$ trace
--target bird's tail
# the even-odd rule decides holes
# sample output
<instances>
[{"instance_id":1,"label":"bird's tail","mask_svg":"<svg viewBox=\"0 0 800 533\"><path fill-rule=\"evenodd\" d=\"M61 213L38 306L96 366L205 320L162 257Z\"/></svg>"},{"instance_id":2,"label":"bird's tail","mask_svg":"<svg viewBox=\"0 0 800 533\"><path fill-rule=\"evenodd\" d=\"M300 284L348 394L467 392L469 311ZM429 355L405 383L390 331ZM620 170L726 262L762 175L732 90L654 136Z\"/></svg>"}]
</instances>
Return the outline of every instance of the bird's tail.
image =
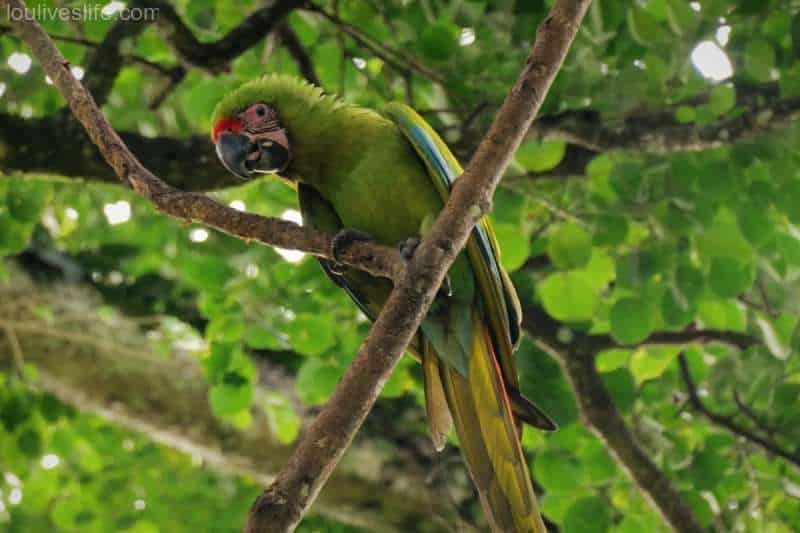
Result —
<instances>
[{"instance_id":1,"label":"bird's tail","mask_svg":"<svg viewBox=\"0 0 800 533\"><path fill-rule=\"evenodd\" d=\"M509 397L487 327L476 313L473 321L475 331L468 371L469 380L453 369L440 363L441 380L460 443L461 451L480 496L481 502L493 531L546 533L546 529L541 518Z\"/></svg>"}]
</instances>

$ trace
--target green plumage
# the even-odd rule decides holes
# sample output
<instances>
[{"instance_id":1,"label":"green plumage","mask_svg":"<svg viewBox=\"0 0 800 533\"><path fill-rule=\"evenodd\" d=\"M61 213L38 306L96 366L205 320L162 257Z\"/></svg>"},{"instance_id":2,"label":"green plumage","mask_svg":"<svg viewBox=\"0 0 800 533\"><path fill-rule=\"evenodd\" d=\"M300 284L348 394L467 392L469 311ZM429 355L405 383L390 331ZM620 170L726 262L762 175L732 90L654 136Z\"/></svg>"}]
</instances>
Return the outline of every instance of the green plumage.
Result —
<instances>
[{"instance_id":1,"label":"green plumage","mask_svg":"<svg viewBox=\"0 0 800 533\"><path fill-rule=\"evenodd\" d=\"M463 453L494 531L544 531L519 438L517 418L547 427L551 422L519 394L512 352L519 335L519 310L513 286L498 265L498 251L488 221L483 221L449 272L452 296L438 296L409 350L423 362L427 408L432 437L438 449L443 445L452 422L456 428ZM436 133L413 111L399 103L388 106L385 115L346 104L293 77L270 76L247 84L224 99L216 109L213 121L234 116L255 102L265 102L278 112L281 125L287 131L292 153L291 163L282 174L297 184L304 224L330 231L349 228L369 233L379 243L392 246L410 237L420 235L442 207L452 181L462 170ZM341 285L372 319L378 314L391 289L390 283L349 268L338 274L322 263L328 275Z\"/></svg>"}]
</instances>

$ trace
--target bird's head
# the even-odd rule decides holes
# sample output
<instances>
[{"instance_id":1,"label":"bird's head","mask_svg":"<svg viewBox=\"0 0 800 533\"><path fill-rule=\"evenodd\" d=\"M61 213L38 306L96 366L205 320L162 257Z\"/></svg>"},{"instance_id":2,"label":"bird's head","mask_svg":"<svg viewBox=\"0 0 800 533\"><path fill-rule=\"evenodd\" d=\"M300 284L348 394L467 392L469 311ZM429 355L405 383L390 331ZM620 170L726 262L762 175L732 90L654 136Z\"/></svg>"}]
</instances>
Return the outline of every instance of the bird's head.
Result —
<instances>
[{"instance_id":1,"label":"bird's head","mask_svg":"<svg viewBox=\"0 0 800 533\"><path fill-rule=\"evenodd\" d=\"M212 137L219 159L230 172L243 179L252 179L257 174L274 174L282 172L288 165L291 159L290 143L286 131L282 126L277 110L268 103L259 101L218 116L213 124Z\"/></svg>"}]
</instances>

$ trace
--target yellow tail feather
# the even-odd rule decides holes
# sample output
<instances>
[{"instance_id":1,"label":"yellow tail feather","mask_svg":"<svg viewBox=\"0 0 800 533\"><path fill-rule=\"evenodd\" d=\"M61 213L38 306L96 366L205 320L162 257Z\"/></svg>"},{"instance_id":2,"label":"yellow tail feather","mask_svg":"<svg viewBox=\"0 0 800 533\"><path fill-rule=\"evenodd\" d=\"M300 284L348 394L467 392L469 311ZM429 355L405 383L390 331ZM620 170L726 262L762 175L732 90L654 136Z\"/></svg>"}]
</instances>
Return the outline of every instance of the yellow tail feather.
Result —
<instances>
[{"instance_id":1,"label":"yellow tail feather","mask_svg":"<svg viewBox=\"0 0 800 533\"><path fill-rule=\"evenodd\" d=\"M469 380L465 378L456 371L442 365L442 378L452 416L459 438L463 455L480 496L481 502L493 531L546 533L546 529L539 513L538 506L503 381L502 374L492 347L490 335L477 312L474 318L475 332L469 366Z\"/></svg>"}]
</instances>

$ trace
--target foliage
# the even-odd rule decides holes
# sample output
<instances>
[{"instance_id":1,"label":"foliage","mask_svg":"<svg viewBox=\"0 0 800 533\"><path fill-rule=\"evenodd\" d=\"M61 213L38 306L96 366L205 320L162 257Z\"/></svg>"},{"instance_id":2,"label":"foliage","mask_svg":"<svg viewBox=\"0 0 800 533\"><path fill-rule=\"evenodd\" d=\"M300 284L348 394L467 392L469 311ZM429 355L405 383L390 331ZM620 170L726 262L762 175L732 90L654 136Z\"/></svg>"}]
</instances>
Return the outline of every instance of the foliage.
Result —
<instances>
[{"instance_id":1,"label":"foliage","mask_svg":"<svg viewBox=\"0 0 800 533\"><path fill-rule=\"evenodd\" d=\"M571 338L596 342L595 366L619 410L656 465L667 474L703 523L724 530L788 532L800 528L800 473L791 465L693 411L676 358L684 356L705 405L792 451L800 436L800 308L797 303L800 292L800 127L789 123L771 135L767 104L800 96L798 2L735 0L613 2L597 0L541 113L552 121L551 137L526 141L496 198L493 213L504 259L527 305L540 306L561 325L554 335L571 351ZM31 173L0 180L0 252L10 260L25 250L56 249L74 258L113 304L134 315L167 314L193 324L205 341L197 352L212 388L208 399L216 414L235 425L247 426L251 408L264 409L284 443L295 439L301 422L290 401L278 391L253 407L258 358L274 358L293 375L296 394L306 405L324 404L369 327L344 294L325 279L315 262L166 219L123 188ZM378 44L369 45L342 33L333 22L310 11L294 11L288 19L325 89L358 104L375 107L394 99L411 101L461 154L468 154L524 62L535 28L551 1L370 2L347 0L320 4ZM251 485L194 469L186 458L64 407L49 396L21 389L5 374L0 401L0 454L26 487L22 506L12 507L6 485L0 498L18 531L53 523L63 529L153 531L195 527L170 509L200 507L197 524L214 519L214 530L236 529L255 492ZM666 526L598 438L582 423L573 391L559 364L526 338L518 353L523 390L562 426L551 436L525 430L524 439L547 518L567 532L666 531ZM194 68L155 112L146 108L163 86L158 74L129 62L118 77L105 110L117 128L163 138L207 134L212 108L226 91L265 72L300 72L287 47L256 46L233 61L229 73L211 77ZM1 35L2 111L28 118L54 115L63 103L34 64L27 76L14 73L4 60L23 48L12 35ZM203 40L219 39L257 3L191 0L177 3L180 15ZM294 217L295 193L281 184L265 180L214 192L215 197L251 211L274 216ZM733 77L716 83L702 76L689 57L699 41L713 42L733 63ZM177 59L154 26L148 26L130 51L149 61L177 65ZM386 386L384 401L419 393L419 369L405 359ZM690 151L649 144L658 134L673 142L715 126L728 132ZM577 139L568 119L573 112L594 113L598 138ZM751 346L698 341L697 330L751 335ZM58 43L69 62L84 66L90 51L78 44ZM589 149L588 164L578 172L559 172L577 148ZM100 40L112 22L83 22L86 39ZM46 453L59 453L63 465L48 471L39 466ZM116 515L97 501L110 491L122 503ZM737 119L758 110L746 133L735 138ZM624 144L608 132L633 126L643 124ZM44 27L56 35L74 32L66 22L48 21ZM678 341L656 345L642 342L665 332ZM195 317L182 312L186 300L196 302ZM153 280L167 281L168 291L151 291ZM132 505L143 496L148 506L141 514ZM403 429L418 436L426 432L422 424ZM414 65L422 65L443 79L437 82Z\"/></svg>"}]
</instances>

